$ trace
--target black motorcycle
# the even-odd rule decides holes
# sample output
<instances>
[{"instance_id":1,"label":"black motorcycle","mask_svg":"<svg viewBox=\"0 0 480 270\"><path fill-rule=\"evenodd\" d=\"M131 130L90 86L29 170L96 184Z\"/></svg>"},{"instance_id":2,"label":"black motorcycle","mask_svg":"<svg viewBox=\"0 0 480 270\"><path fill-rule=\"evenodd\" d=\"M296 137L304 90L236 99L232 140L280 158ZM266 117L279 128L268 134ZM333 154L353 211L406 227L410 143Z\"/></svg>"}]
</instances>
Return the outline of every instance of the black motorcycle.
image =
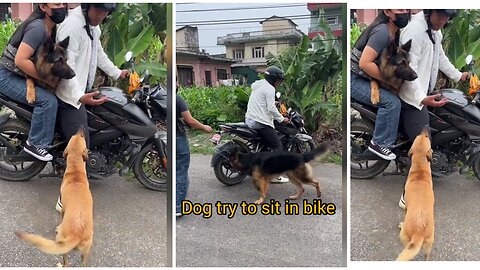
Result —
<instances>
[{"instance_id":1,"label":"black motorcycle","mask_svg":"<svg viewBox=\"0 0 480 270\"><path fill-rule=\"evenodd\" d=\"M441 94L442 98L447 98L449 102L441 107L429 108L431 139L431 143L433 152L431 164L432 174L438 177L451 174L458 171L461 175L471 167L476 177L480 180L480 106L478 102L480 94L476 93L473 99L457 89L443 89L435 92ZM358 179L369 179L385 171L391 162L380 158L368 150L368 145L372 139L376 116L376 108L352 101L351 106L357 112L352 115L350 138L351 136L351 177ZM392 150L397 156L396 161L396 171L388 174L407 174L410 160L407 155L411 144L401 130L397 142Z\"/></svg>"},{"instance_id":2,"label":"black motorcycle","mask_svg":"<svg viewBox=\"0 0 480 270\"><path fill-rule=\"evenodd\" d=\"M215 153L212 158L211 165L214 169L215 177L222 183L226 185L234 185L243 181L247 174L247 172L235 170L230 163L230 157L236 148L245 153L251 153L270 150L263 144L260 136L256 131L249 128L243 121L239 123L228 123L220 125L221 131L213 136L211 141L218 146ZM311 136L307 134L303 116L295 110L289 109L287 113L290 120L289 124L283 124L275 123L275 128L285 151L292 151L301 153L315 149L315 144ZM220 140L225 133L233 137L233 138L225 143L220 144Z\"/></svg>"},{"instance_id":3,"label":"black motorcycle","mask_svg":"<svg viewBox=\"0 0 480 270\"><path fill-rule=\"evenodd\" d=\"M158 191L165 191L167 187L166 145L167 133L158 131L154 123L131 98L120 89L113 87L99 87L100 95L108 97L106 102L98 106L87 106L88 126L90 137L90 154L86 165L89 177L101 179L118 172L121 177L131 168L137 180L147 188ZM14 101L3 95L0 95L0 103L14 111L14 116L7 113L0 115L0 179L14 181L26 181L41 173L48 162L41 161L22 151L28 136L32 112L32 108ZM52 147L49 151L54 157L51 162L53 167L52 173L40 176L53 176L62 177L66 166L63 151L68 142L57 128L56 130ZM121 169L117 168L117 164L121 164Z\"/></svg>"}]
</instances>

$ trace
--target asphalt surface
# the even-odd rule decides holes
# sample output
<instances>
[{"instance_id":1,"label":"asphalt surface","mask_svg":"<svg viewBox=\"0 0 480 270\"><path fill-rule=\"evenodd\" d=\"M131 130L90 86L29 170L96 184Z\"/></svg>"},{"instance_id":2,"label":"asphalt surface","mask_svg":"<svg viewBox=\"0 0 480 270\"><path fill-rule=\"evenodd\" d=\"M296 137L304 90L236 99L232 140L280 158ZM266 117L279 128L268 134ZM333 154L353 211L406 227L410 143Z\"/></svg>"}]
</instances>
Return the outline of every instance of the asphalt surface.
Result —
<instances>
[{"instance_id":1,"label":"asphalt surface","mask_svg":"<svg viewBox=\"0 0 480 270\"><path fill-rule=\"evenodd\" d=\"M94 239L89 266L102 267L141 267L145 266L154 267L167 266L167 218L166 193L157 192L146 189L137 180L128 180L115 175L103 180L90 180L90 187L94 201ZM26 182L10 182L0 180L0 229L0 267L54 267L62 260L60 255L47 255L17 238L13 232L19 230L39 234L51 239L55 238L55 227L59 224L61 217L55 208L61 182L61 178L41 178L36 177ZM80 255L77 251L70 255L70 263L74 266L80 266Z\"/></svg>"},{"instance_id":2,"label":"asphalt surface","mask_svg":"<svg viewBox=\"0 0 480 270\"><path fill-rule=\"evenodd\" d=\"M351 261L394 261L403 248L398 237L399 232L398 223L404 219L404 211L397 206L406 180L406 176L385 176L381 175L371 180L363 180L351 179L351 238ZM430 260L441 261L478 261L480 257L479 245L480 241L480 210L479 206L480 192L480 182L474 177L467 177L456 174L443 178L434 178L435 210L435 240ZM425 256L421 253L415 260L423 260ZM392 164L387 170L392 171Z\"/></svg>"},{"instance_id":3,"label":"asphalt surface","mask_svg":"<svg viewBox=\"0 0 480 270\"><path fill-rule=\"evenodd\" d=\"M323 203L333 203L336 207L336 213L332 215L303 215L303 199L307 199L311 204L316 198L315 188L306 185L304 194L297 202L300 206L300 215L284 215L285 200L296 191L291 183L270 185L266 203L273 199L279 202L281 215L264 215L259 211L254 215L243 215L237 210L235 216L230 219L226 216L216 214L214 204L218 201L225 203L253 203L258 197L258 193L251 182L250 178L235 186L225 186L216 179L210 164L211 156L197 155L192 155L190 170L190 185L187 199L195 203L212 203L213 215L208 220L200 215L186 215L177 219L176 226L176 258L177 266L182 267L200 266L207 267L254 267L271 266L297 267L314 266L318 267L337 266L345 266L346 262L342 256L342 173L341 166L332 165L314 164L314 177L319 180L322 193L321 199Z\"/></svg>"}]
</instances>

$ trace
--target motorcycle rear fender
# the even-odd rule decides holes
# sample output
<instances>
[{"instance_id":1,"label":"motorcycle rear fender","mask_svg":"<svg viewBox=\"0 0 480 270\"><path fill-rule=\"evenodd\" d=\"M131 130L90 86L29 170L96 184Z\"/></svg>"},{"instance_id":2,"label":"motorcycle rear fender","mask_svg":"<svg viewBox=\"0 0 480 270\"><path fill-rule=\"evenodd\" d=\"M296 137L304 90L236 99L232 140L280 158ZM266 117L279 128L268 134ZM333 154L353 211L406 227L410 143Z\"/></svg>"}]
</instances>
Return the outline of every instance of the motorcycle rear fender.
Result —
<instances>
[{"instance_id":1,"label":"motorcycle rear fender","mask_svg":"<svg viewBox=\"0 0 480 270\"><path fill-rule=\"evenodd\" d=\"M245 152L250 152L250 151L246 145L242 142L235 139L233 139L233 140L226 143L217 148L216 152L212 157L211 163L211 167L213 167L219 162L223 159L224 159L228 160L232 154L234 149L237 147L241 147Z\"/></svg>"},{"instance_id":2,"label":"motorcycle rear fender","mask_svg":"<svg viewBox=\"0 0 480 270\"><path fill-rule=\"evenodd\" d=\"M352 108L359 112L361 116L363 119L367 119L373 122L375 122L376 117L376 113L366 106L359 103L353 102L352 101L351 106Z\"/></svg>"}]
</instances>

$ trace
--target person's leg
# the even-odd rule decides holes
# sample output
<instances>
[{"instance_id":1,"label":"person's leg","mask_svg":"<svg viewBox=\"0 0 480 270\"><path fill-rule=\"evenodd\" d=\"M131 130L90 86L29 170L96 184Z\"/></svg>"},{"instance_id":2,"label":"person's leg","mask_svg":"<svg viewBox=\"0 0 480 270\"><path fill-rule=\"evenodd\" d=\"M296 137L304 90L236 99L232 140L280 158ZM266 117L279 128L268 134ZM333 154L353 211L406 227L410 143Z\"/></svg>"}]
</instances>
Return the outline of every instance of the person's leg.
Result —
<instances>
[{"instance_id":1,"label":"person's leg","mask_svg":"<svg viewBox=\"0 0 480 270\"><path fill-rule=\"evenodd\" d=\"M176 139L176 214L181 213L181 205L182 201L186 198L188 190L189 182L188 176L188 172L190 161L190 151L188 141L186 136L177 136Z\"/></svg>"},{"instance_id":2,"label":"person's leg","mask_svg":"<svg viewBox=\"0 0 480 270\"><path fill-rule=\"evenodd\" d=\"M79 127L83 127L85 131L85 136L87 147L90 147L90 142L88 128L88 118L86 109L84 104L78 109L60 100L59 99L58 108L58 116L61 128L63 133L68 141L77 132Z\"/></svg>"},{"instance_id":3,"label":"person's leg","mask_svg":"<svg viewBox=\"0 0 480 270\"><path fill-rule=\"evenodd\" d=\"M275 151L281 150L284 148L283 147L275 129L269 126L263 125L263 127L262 128L255 130L258 132L261 137L264 144L272 150Z\"/></svg>"},{"instance_id":4,"label":"person's leg","mask_svg":"<svg viewBox=\"0 0 480 270\"><path fill-rule=\"evenodd\" d=\"M32 104L28 104L26 100L26 79L16 75L6 70L0 69L0 91L12 99L27 105L33 106L33 110L28 140L26 149L29 153L42 160L47 161L53 158L44 150L49 148L53 139L57 110L57 98L53 93L38 86L35 86L36 91L36 101Z\"/></svg>"},{"instance_id":5,"label":"person's leg","mask_svg":"<svg viewBox=\"0 0 480 270\"><path fill-rule=\"evenodd\" d=\"M401 123L402 129L412 143L415 140L416 136L420 134L425 127L429 127L429 117L428 108L425 106L423 106L422 110L418 110L417 108L402 101L401 104Z\"/></svg>"}]
</instances>

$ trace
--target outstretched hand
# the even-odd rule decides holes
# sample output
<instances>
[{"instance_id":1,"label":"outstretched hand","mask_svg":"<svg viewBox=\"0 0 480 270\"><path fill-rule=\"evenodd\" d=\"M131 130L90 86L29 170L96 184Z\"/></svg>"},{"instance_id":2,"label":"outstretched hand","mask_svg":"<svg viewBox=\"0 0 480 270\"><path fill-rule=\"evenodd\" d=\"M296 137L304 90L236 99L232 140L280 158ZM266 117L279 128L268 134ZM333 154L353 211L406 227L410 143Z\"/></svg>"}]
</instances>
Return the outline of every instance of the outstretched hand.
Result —
<instances>
[{"instance_id":1,"label":"outstretched hand","mask_svg":"<svg viewBox=\"0 0 480 270\"><path fill-rule=\"evenodd\" d=\"M108 97L104 96L97 99L95 98L93 98L101 93L98 91L94 91L96 92L87 93L81 97L79 101L84 104L94 106L102 104L108 100Z\"/></svg>"},{"instance_id":2,"label":"outstretched hand","mask_svg":"<svg viewBox=\"0 0 480 270\"><path fill-rule=\"evenodd\" d=\"M439 107L444 106L447 102L448 104L448 99L446 98L440 99L442 100L436 100L441 97L441 94L434 94L436 95L431 95L424 98L422 102L424 105L432 107Z\"/></svg>"}]
</instances>

